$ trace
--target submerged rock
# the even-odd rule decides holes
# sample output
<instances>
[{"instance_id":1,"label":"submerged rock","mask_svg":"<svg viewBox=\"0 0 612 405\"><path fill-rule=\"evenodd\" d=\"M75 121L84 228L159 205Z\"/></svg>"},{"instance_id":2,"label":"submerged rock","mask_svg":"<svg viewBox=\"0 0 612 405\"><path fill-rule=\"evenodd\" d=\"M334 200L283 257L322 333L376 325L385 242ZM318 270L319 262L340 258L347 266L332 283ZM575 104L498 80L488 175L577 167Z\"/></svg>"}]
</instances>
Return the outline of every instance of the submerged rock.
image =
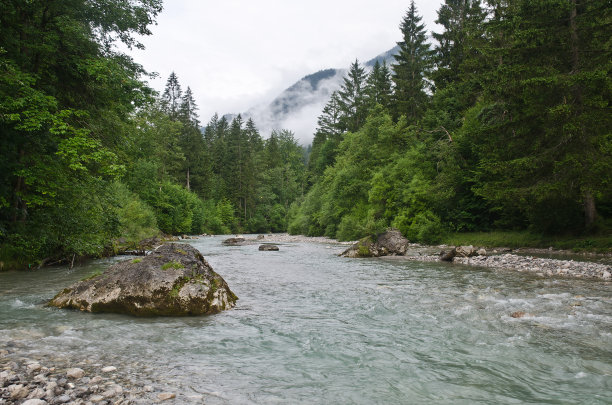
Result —
<instances>
[{"instance_id":1,"label":"submerged rock","mask_svg":"<svg viewBox=\"0 0 612 405\"><path fill-rule=\"evenodd\" d=\"M269 244L264 244L259 246L259 251L279 251L279 247L275 245Z\"/></svg>"},{"instance_id":2,"label":"submerged rock","mask_svg":"<svg viewBox=\"0 0 612 405\"><path fill-rule=\"evenodd\" d=\"M343 252L340 256L353 258L360 257L376 257L392 255L393 256L401 256L405 255L410 242L396 229L390 228L377 236L375 242L372 237L367 237L362 239Z\"/></svg>"},{"instance_id":3,"label":"submerged rock","mask_svg":"<svg viewBox=\"0 0 612 405\"><path fill-rule=\"evenodd\" d=\"M48 305L60 308L68 308L91 312L108 312L128 314L139 316L180 316L210 314L219 312L233 307L237 298L231 291L223 278L215 273L200 253L190 245L172 243L163 245L146 257L122 262L112 266L101 275L81 281L59 293Z\"/></svg>"},{"instance_id":4,"label":"submerged rock","mask_svg":"<svg viewBox=\"0 0 612 405\"><path fill-rule=\"evenodd\" d=\"M227 239L222 242L223 245L230 246L240 246L244 244L245 244L246 241L244 237L238 236L239 237L229 238Z\"/></svg>"}]
</instances>

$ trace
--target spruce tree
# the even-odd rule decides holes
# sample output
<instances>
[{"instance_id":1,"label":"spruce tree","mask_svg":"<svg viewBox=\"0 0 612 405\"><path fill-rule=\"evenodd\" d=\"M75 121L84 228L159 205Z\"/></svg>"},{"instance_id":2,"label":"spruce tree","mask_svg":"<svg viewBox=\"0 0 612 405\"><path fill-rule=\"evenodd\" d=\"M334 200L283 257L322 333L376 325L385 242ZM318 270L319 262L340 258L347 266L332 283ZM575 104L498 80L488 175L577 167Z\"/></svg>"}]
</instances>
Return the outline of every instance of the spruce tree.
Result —
<instances>
[{"instance_id":1,"label":"spruce tree","mask_svg":"<svg viewBox=\"0 0 612 405\"><path fill-rule=\"evenodd\" d=\"M164 92L162 96L162 103L165 112L169 114L172 119L177 119L179 116L180 107L182 102L182 92L181 87L176 74L173 71L168 78L166 84Z\"/></svg>"},{"instance_id":2,"label":"spruce tree","mask_svg":"<svg viewBox=\"0 0 612 405\"><path fill-rule=\"evenodd\" d=\"M192 93L190 87L187 87L187 89L181 98L181 103L179 109L179 114L181 121L187 124L195 127L199 127L199 117L197 113L198 108Z\"/></svg>"},{"instance_id":3,"label":"spruce tree","mask_svg":"<svg viewBox=\"0 0 612 405\"><path fill-rule=\"evenodd\" d=\"M428 91L429 86L427 79L432 67L432 52L426 38L425 26L421 23L422 17L418 15L414 0L412 0L410 7L400 26L403 38L398 44L400 49L398 54L394 56L396 62L393 67L394 73L392 78L395 85L394 94L394 100L395 108L394 115L396 119L402 116L406 116L410 122L420 119L426 107L429 98Z\"/></svg>"},{"instance_id":4,"label":"spruce tree","mask_svg":"<svg viewBox=\"0 0 612 405\"><path fill-rule=\"evenodd\" d=\"M502 18L493 18L487 27L504 42L493 50L493 59L498 62L486 75L486 105L479 108L481 127L473 134L481 159L478 166L477 191L507 212L519 211L535 229L553 232L591 228L596 221L598 201L611 194L608 174L612 172L610 93L612 82L612 49L609 39L610 4L603 0L595 0L579 4L573 0L522 0L508 7L498 9Z\"/></svg>"},{"instance_id":5,"label":"spruce tree","mask_svg":"<svg viewBox=\"0 0 612 405\"><path fill-rule=\"evenodd\" d=\"M354 132L358 130L364 124L368 113L366 91L366 86L367 74L365 70L360 64L357 59L351 66L347 75L344 79L343 84L338 92L340 110L342 114L340 120L344 128L349 131Z\"/></svg>"},{"instance_id":6,"label":"spruce tree","mask_svg":"<svg viewBox=\"0 0 612 405\"><path fill-rule=\"evenodd\" d=\"M368 77L366 85L366 91L369 105L371 109L378 104L382 106L386 109L390 107L392 92L392 88L391 73L385 61L381 64L377 59L372 71Z\"/></svg>"},{"instance_id":7,"label":"spruce tree","mask_svg":"<svg viewBox=\"0 0 612 405\"><path fill-rule=\"evenodd\" d=\"M438 17L435 22L443 27L443 31L439 33L432 33L433 37L438 43L435 47L435 59L436 69L432 76L435 83L436 89L441 89L459 80L460 74L466 55L469 37L477 32L485 19L486 14L481 5L481 0L446 0L437 12Z\"/></svg>"},{"instance_id":8,"label":"spruce tree","mask_svg":"<svg viewBox=\"0 0 612 405\"><path fill-rule=\"evenodd\" d=\"M329 100L318 119L318 126L316 130L312 144L312 149L309 158L308 166L310 181L314 182L316 178L323 174L326 167L333 165L338 146L341 140L343 131L343 126L341 120L340 98L337 92L333 92Z\"/></svg>"}]
</instances>

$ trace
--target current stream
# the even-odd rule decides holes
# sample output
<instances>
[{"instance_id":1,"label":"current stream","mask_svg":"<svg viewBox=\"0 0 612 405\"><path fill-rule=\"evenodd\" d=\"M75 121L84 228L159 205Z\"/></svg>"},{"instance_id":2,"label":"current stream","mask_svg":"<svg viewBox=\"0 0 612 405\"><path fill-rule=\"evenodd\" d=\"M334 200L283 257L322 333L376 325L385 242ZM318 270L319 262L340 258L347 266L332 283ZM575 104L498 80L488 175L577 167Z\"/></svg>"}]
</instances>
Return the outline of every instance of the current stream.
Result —
<instances>
[{"instance_id":1,"label":"current stream","mask_svg":"<svg viewBox=\"0 0 612 405\"><path fill-rule=\"evenodd\" d=\"M223 276L239 299L236 309L208 317L140 319L126 316L91 314L47 308L44 303L69 284L125 258L102 259L76 268L56 267L32 272L0 273L0 347L15 348L22 357L72 364L111 365L135 386L152 385L157 392L176 392L176 404L501 404L612 404L612 283L540 278L530 275L446 264L374 259L348 259L337 257L343 246L307 242L280 244L280 252L260 252L257 245L224 248L221 236L188 241L200 250L215 270ZM527 317L511 318L513 311L526 311Z\"/></svg>"}]
</instances>

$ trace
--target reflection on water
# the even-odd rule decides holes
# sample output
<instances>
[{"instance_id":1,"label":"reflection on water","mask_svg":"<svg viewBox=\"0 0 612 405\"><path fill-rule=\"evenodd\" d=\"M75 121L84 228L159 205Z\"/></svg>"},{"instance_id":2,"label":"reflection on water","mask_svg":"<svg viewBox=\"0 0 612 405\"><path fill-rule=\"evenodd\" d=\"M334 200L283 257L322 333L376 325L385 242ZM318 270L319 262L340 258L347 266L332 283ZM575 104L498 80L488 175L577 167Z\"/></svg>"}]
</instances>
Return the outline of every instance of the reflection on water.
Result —
<instances>
[{"instance_id":1,"label":"reflection on water","mask_svg":"<svg viewBox=\"0 0 612 405\"><path fill-rule=\"evenodd\" d=\"M26 357L56 359L76 363L87 360L94 364L113 365L136 383L178 393L177 403L235 404L250 403L356 403L363 404L416 403L612 403L612 285L593 281L550 280L524 275L436 263L344 259L336 256L344 246L290 243L280 245L280 252L258 252L258 246L222 247L220 237L192 241L240 298L237 309L209 317L141 319L117 315L96 315L46 308L43 304L65 286L111 264L115 259L100 261L70 270L62 266L29 273L0 273L0 347L11 347ZM527 313L522 319L510 317L515 310Z\"/></svg>"}]
</instances>

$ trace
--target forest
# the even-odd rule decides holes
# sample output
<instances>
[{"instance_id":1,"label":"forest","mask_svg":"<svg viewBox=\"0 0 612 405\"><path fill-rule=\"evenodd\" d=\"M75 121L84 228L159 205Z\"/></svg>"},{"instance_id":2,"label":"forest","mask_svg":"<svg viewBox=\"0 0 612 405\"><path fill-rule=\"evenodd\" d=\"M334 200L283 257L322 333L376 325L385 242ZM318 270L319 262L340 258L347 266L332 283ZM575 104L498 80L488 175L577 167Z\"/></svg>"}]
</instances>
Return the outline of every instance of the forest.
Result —
<instances>
[{"instance_id":1,"label":"forest","mask_svg":"<svg viewBox=\"0 0 612 405\"><path fill-rule=\"evenodd\" d=\"M340 90L332 94L320 117L311 147L300 146L288 128L261 135L254 121L216 116L202 124L192 90L179 82L180 66L169 78L161 95L146 85L151 74L116 47L141 48L138 37L151 34L149 28L162 9L162 0L28 2L8 0L0 8L0 268L26 268L71 257L94 257L115 253L119 239L130 245L159 234L287 232L352 240L396 226L413 242L439 243L448 233L503 230L552 235L611 235L612 221L611 9L608 0L446 0L439 9L437 22L443 29L430 40L413 1L401 21L400 50L391 66L379 63L369 72L355 60Z\"/></svg>"}]
</instances>

